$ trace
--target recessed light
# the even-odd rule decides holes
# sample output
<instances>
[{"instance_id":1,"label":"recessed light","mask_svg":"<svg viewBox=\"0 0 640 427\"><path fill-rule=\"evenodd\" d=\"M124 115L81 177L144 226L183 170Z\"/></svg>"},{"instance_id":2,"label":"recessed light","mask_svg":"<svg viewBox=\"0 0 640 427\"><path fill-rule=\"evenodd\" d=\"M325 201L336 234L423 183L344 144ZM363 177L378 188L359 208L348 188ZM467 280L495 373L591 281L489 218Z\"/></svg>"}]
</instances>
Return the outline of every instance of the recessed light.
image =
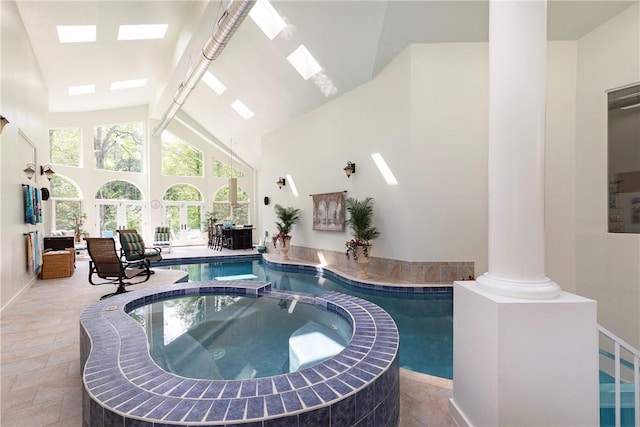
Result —
<instances>
[{"instance_id":1,"label":"recessed light","mask_svg":"<svg viewBox=\"0 0 640 427\"><path fill-rule=\"evenodd\" d=\"M243 103L239 100L236 100L231 104L232 108L246 120L247 120L254 116L254 113Z\"/></svg>"},{"instance_id":2,"label":"recessed light","mask_svg":"<svg viewBox=\"0 0 640 427\"><path fill-rule=\"evenodd\" d=\"M169 24L146 24L144 25L119 25L118 40L139 40L160 39L164 38Z\"/></svg>"},{"instance_id":3,"label":"recessed light","mask_svg":"<svg viewBox=\"0 0 640 427\"><path fill-rule=\"evenodd\" d=\"M56 27L60 43L96 42L96 25L73 25L71 26L58 26Z\"/></svg>"},{"instance_id":4,"label":"recessed light","mask_svg":"<svg viewBox=\"0 0 640 427\"><path fill-rule=\"evenodd\" d=\"M286 27L286 23L284 20L273 7L268 0L258 0L254 5L249 13L249 15L270 40L272 40Z\"/></svg>"},{"instance_id":5,"label":"recessed light","mask_svg":"<svg viewBox=\"0 0 640 427\"><path fill-rule=\"evenodd\" d=\"M220 95L226 90L226 86L219 81L213 74L208 71L203 75L202 79L204 82L206 84L219 95Z\"/></svg>"},{"instance_id":6,"label":"recessed light","mask_svg":"<svg viewBox=\"0 0 640 427\"><path fill-rule=\"evenodd\" d=\"M288 60L305 80L308 79L322 70L322 68L315 59L309 52L305 46L301 44L300 46L287 57Z\"/></svg>"},{"instance_id":7,"label":"recessed light","mask_svg":"<svg viewBox=\"0 0 640 427\"><path fill-rule=\"evenodd\" d=\"M69 87L68 90L69 95L73 96L75 95L79 95L93 93L95 92L95 84L91 84L89 85L82 85Z\"/></svg>"},{"instance_id":8,"label":"recessed light","mask_svg":"<svg viewBox=\"0 0 640 427\"><path fill-rule=\"evenodd\" d=\"M110 88L112 90L116 90L134 88L141 87L145 86L147 82L146 78L142 79L139 79L123 81L112 82Z\"/></svg>"}]
</instances>

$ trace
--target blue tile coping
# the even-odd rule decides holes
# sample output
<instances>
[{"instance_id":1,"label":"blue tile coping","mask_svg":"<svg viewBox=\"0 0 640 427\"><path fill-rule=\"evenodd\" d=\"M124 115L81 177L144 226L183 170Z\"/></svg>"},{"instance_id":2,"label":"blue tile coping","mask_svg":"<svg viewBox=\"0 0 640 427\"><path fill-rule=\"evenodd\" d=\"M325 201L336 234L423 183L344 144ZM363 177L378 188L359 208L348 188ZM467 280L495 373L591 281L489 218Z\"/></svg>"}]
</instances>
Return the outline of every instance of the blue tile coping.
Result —
<instances>
[{"instance_id":1,"label":"blue tile coping","mask_svg":"<svg viewBox=\"0 0 640 427\"><path fill-rule=\"evenodd\" d=\"M136 290L103 300L87 308L80 317L80 344L83 390L83 426L130 426L143 427L176 426L218 426L277 427L397 426L399 422L399 335L393 319L377 305L356 297L333 292L318 297L272 290L269 282L241 281L212 281L193 283L180 283ZM133 308L164 299L209 294L234 294L251 297L299 298L299 303L307 303L338 314L350 322L354 330L351 342L340 354L317 365L295 372L272 377L242 380L206 380L185 378L162 370L151 359L144 329L126 313Z\"/></svg>"}]
</instances>

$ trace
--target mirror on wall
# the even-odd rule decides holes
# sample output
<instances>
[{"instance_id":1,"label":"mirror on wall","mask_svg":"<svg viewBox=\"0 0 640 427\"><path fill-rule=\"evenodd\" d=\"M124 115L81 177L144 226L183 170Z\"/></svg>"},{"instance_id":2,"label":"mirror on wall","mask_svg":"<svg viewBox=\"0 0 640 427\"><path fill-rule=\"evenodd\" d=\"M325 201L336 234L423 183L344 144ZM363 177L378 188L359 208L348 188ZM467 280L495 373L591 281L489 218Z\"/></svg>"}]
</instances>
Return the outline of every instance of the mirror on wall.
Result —
<instances>
[{"instance_id":1,"label":"mirror on wall","mask_svg":"<svg viewBox=\"0 0 640 427\"><path fill-rule=\"evenodd\" d=\"M640 233L640 84L636 84L608 92L608 231L612 233Z\"/></svg>"}]
</instances>

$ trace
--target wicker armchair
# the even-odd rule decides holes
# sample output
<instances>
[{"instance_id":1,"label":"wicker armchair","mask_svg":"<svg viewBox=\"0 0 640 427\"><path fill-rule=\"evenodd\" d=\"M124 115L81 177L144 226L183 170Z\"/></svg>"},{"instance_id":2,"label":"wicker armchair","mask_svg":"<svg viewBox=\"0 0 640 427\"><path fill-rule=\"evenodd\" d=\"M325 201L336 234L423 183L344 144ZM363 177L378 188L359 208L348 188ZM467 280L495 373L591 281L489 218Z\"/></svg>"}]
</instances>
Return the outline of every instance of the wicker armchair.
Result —
<instances>
[{"instance_id":1,"label":"wicker armchair","mask_svg":"<svg viewBox=\"0 0 640 427\"><path fill-rule=\"evenodd\" d=\"M90 258L89 281L92 285L113 284L118 287L115 292L102 296L101 299L127 292L125 286L144 282L149 280L151 272L148 262L141 260L129 262L121 259L116 251L115 242L112 238L85 238L87 244L87 248ZM96 281L95 276L102 281Z\"/></svg>"}]
</instances>

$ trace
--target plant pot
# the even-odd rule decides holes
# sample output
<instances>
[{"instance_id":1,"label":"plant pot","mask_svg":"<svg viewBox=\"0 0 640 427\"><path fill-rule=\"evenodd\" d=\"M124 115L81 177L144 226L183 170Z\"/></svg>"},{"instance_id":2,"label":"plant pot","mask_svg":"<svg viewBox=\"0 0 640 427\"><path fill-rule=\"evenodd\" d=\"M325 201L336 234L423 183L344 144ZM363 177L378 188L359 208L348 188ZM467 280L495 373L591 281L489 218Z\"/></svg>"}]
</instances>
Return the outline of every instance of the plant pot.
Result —
<instances>
[{"instance_id":1,"label":"plant pot","mask_svg":"<svg viewBox=\"0 0 640 427\"><path fill-rule=\"evenodd\" d=\"M290 247L290 241L292 237L288 236L282 239L282 244L280 248L281 258L283 261L289 260L288 255L288 254Z\"/></svg>"},{"instance_id":2,"label":"plant pot","mask_svg":"<svg viewBox=\"0 0 640 427\"><path fill-rule=\"evenodd\" d=\"M367 269L370 255L371 255L372 245L366 245L366 246L358 246L356 250L356 256L357 254L356 262L359 267L359 271L356 278L363 279L368 279ZM366 256L365 253L365 247L366 247Z\"/></svg>"},{"instance_id":3,"label":"plant pot","mask_svg":"<svg viewBox=\"0 0 640 427\"><path fill-rule=\"evenodd\" d=\"M262 253L261 254L266 252L266 246L262 245L258 245L257 247L256 245L256 249L258 253Z\"/></svg>"}]
</instances>

